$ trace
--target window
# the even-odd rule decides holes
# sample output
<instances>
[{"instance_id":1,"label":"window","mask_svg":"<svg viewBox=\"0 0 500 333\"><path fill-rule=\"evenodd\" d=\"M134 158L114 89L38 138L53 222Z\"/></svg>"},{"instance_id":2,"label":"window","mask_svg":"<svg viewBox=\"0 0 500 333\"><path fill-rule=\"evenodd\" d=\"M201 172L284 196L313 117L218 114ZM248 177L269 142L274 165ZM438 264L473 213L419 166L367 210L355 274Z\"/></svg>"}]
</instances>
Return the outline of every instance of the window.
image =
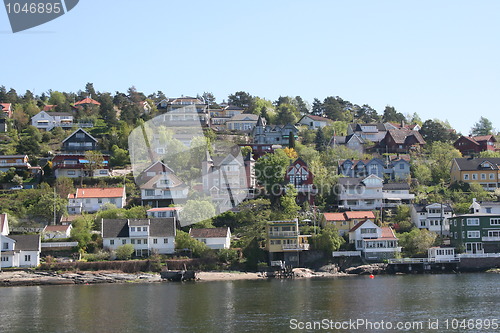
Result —
<instances>
[{"instance_id":1,"label":"window","mask_svg":"<svg viewBox=\"0 0 500 333\"><path fill-rule=\"evenodd\" d=\"M146 227L144 227L142 228L143 232L147 232L148 230L148 228Z\"/></svg>"},{"instance_id":2,"label":"window","mask_svg":"<svg viewBox=\"0 0 500 333\"><path fill-rule=\"evenodd\" d=\"M479 225L479 218L467 218L467 225L470 226L474 225L475 226Z\"/></svg>"},{"instance_id":3,"label":"window","mask_svg":"<svg viewBox=\"0 0 500 333\"><path fill-rule=\"evenodd\" d=\"M67 173L67 175L76 175L76 171L72 170L68 170Z\"/></svg>"},{"instance_id":4,"label":"window","mask_svg":"<svg viewBox=\"0 0 500 333\"><path fill-rule=\"evenodd\" d=\"M98 202L100 205L103 201L102 198L98 198Z\"/></svg>"},{"instance_id":5,"label":"window","mask_svg":"<svg viewBox=\"0 0 500 333\"><path fill-rule=\"evenodd\" d=\"M494 173L490 173L489 175L489 179L492 180L496 179L495 178L495 174Z\"/></svg>"},{"instance_id":6,"label":"window","mask_svg":"<svg viewBox=\"0 0 500 333\"><path fill-rule=\"evenodd\" d=\"M9 260L9 258L5 256L2 256L2 261L6 261L5 262Z\"/></svg>"},{"instance_id":7,"label":"window","mask_svg":"<svg viewBox=\"0 0 500 333\"><path fill-rule=\"evenodd\" d=\"M500 225L500 218L491 218L490 221L490 225Z\"/></svg>"},{"instance_id":8,"label":"window","mask_svg":"<svg viewBox=\"0 0 500 333\"><path fill-rule=\"evenodd\" d=\"M485 180L486 178L486 174L482 173L481 174L481 180Z\"/></svg>"},{"instance_id":9,"label":"window","mask_svg":"<svg viewBox=\"0 0 500 333\"><path fill-rule=\"evenodd\" d=\"M164 238L164 244L167 244L168 242L168 238Z\"/></svg>"},{"instance_id":10,"label":"window","mask_svg":"<svg viewBox=\"0 0 500 333\"><path fill-rule=\"evenodd\" d=\"M104 169L103 169L99 171L99 174L103 175L107 175L108 173L108 171Z\"/></svg>"},{"instance_id":11,"label":"window","mask_svg":"<svg viewBox=\"0 0 500 333\"><path fill-rule=\"evenodd\" d=\"M133 232L135 232L135 227L130 227L130 231Z\"/></svg>"},{"instance_id":12,"label":"window","mask_svg":"<svg viewBox=\"0 0 500 333\"><path fill-rule=\"evenodd\" d=\"M399 166L399 167L401 170L405 169L405 166L402 162Z\"/></svg>"},{"instance_id":13,"label":"window","mask_svg":"<svg viewBox=\"0 0 500 333\"><path fill-rule=\"evenodd\" d=\"M91 203L91 199L89 198L88 198L85 200L86 204L90 204Z\"/></svg>"},{"instance_id":14,"label":"window","mask_svg":"<svg viewBox=\"0 0 500 333\"><path fill-rule=\"evenodd\" d=\"M142 242L142 240L141 239L137 239L137 244L141 244Z\"/></svg>"},{"instance_id":15,"label":"window","mask_svg":"<svg viewBox=\"0 0 500 333\"><path fill-rule=\"evenodd\" d=\"M492 212L492 208L491 207L487 207L485 208L486 212L487 213L491 213Z\"/></svg>"},{"instance_id":16,"label":"window","mask_svg":"<svg viewBox=\"0 0 500 333\"><path fill-rule=\"evenodd\" d=\"M24 258L25 258L25 262L27 262L31 261L31 255L25 255Z\"/></svg>"},{"instance_id":17,"label":"window","mask_svg":"<svg viewBox=\"0 0 500 333\"><path fill-rule=\"evenodd\" d=\"M110 198L109 201L111 204L116 204L116 198Z\"/></svg>"},{"instance_id":18,"label":"window","mask_svg":"<svg viewBox=\"0 0 500 333\"><path fill-rule=\"evenodd\" d=\"M498 237L496 238L500 237L500 230L489 230L488 233L488 237Z\"/></svg>"},{"instance_id":19,"label":"window","mask_svg":"<svg viewBox=\"0 0 500 333\"><path fill-rule=\"evenodd\" d=\"M376 233L376 228L362 228L361 230L361 234L374 233Z\"/></svg>"},{"instance_id":20,"label":"window","mask_svg":"<svg viewBox=\"0 0 500 333\"><path fill-rule=\"evenodd\" d=\"M122 245L125 245L126 243L126 239L122 239Z\"/></svg>"},{"instance_id":21,"label":"window","mask_svg":"<svg viewBox=\"0 0 500 333\"><path fill-rule=\"evenodd\" d=\"M158 242L158 241L155 237L153 240L153 244L157 244Z\"/></svg>"},{"instance_id":22,"label":"window","mask_svg":"<svg viewBox=\"0 0 500 333\"><path fill-rule=\"evenodd\" d=\"M131 239L131 244L135 244L135 239Z\"/></svg>"},{"instance_id":23,"label":"window","mask_svg":"<svg viewBox=\"0 0 500 333\"><path fill-rule=\"evenodd\" d=\"M148 244L148 239L144 239L143 242L143 244Z\"/></svg>"},{"instance_id":24,"label":"window","mask_svg":"<svg viewBox=\"0 0 500 333\"><path fill-rule=\"evenodd\" d=\"M472 174L472 180L477 180L478 179L478 175L476 174Z\"/></svg>"},{"instance_id":25,"label":"window","mask_svg":"<svg viewBox=\"0 0 500 333\"><path fill-rule=\"evenodd\" d=\"M470 238L480 238L480 231L468 231L467 233L467 237Z\"/></svg>"},{"instance_id":26,"label":"window","mask_svg":"<svg viewBox=\"0 0 500 333\"><path fill-rule=\"evenodd\" d=\"M5 250L9 249L9 247L8 243L3 243L3 249Z\"/></svg>"},{"instance_id":27,"label":"window","mask_svg":"<svg viewBox=\"0 0 500 333\"><path fill-rule=\"evenodd\" d=\"M110 245L114 245L114 240L110 240Z\"/></svg>"},{"instance_id":28,"label":"window","mask_svg":"<svg viewBox=\"0 0 500 333\"><path fill-rule=\"evenodd\" d=\"M464 180L469 180L469 174L464 174Z\"/></svg>"},{"instance_id":29,"label":"window","mask_svg":"<svg viewBox=\"0 0 500 333\"><path fill-rule=\"evenodd\" d=\"M145 191L145 195L148 196L153 196L155 195L155 191L151 189L146 189Z\"/></svg>"}]
</instances>

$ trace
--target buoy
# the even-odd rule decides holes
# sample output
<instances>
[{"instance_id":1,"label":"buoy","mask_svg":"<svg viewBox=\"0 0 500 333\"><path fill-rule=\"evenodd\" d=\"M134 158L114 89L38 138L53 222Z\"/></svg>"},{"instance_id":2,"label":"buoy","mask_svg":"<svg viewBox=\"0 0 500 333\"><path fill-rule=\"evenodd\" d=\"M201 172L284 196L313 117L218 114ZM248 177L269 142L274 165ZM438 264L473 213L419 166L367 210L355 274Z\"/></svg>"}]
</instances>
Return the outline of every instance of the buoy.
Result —
<instances>
[{"instance_id":1,"label":"buoy","mask_svg":"<svg viewBox=\"0 0 500 333\"><path fill-rule=\"evenodd\" d=\"M374 275L372 273L370 276L371 279L374 279Z\"/></svg>"}]
</instances>

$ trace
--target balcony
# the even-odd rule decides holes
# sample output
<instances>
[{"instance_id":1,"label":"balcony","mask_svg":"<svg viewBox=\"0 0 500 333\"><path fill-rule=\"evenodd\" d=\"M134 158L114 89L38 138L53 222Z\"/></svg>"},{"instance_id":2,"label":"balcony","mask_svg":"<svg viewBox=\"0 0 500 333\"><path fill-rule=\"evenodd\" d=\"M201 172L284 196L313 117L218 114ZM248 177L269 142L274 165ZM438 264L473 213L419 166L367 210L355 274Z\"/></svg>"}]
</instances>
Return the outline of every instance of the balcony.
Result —
<instances>
[{"instance_id":1,"label":"balcony","mask_svg":"<svg viewBox=\"0 0 500 333\"><path fill-rule=\"evenodd\" d=\"M500 236L493 237L489 236L487 237L482 237L482 241L485 242L500 242Z\"/></svg>"},{"instance_id":2,"label":"balcony","mask_svg":"<svg viewBox=\"0 0 500 333\"><path fill-rule=\"evenodd\" d=\"M269 233L270 238L271 237L297 237L298 235L298 231L279 231L281 232L275 231L273 231Z\"/></svg>"},{"instance_id":3,"label":"balcony","mask_svg":"<svg viewBox=\"0 0 500 333\"><path fill-rule=\"evenodd\" d=\"M283 244L282 246L282 250L285 251L303 251L309 250L309 248L310 244L305 243L303 244Z\"/></svg>"}]
</instances>

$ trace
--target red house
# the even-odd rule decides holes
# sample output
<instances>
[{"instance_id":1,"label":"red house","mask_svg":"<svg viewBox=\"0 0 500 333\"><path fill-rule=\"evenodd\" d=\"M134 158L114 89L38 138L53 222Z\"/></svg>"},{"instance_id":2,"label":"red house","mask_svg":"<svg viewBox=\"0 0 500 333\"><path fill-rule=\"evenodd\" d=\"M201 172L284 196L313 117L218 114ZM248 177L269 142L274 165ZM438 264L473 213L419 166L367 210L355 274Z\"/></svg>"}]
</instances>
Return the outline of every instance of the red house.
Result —
<instances>
[{"instance_id":1,"label":"red house","mask_svg":"<svg viewBox=\"0 0 500 333\"><path fill-rule=\"evenodd\" d=\"M470 155L478 154L482 151L495 151L495 144L496 140L493 135L487 135L485 136L462 136L454 143L454 147L461 152L463 156Z\"/></svg>"},{"instance_id":2,"label":"red house","mask_svg":"<svg viewBox=\"0 0 500 333\"><path fill-rule=\"evenodd\" d=\"M312 205L314 204L314 198L316 193L316 189L313 183L314 176L308 167L307 163L300 158L291 163L287 169L285 175L285 184L290 184L294 185L298 193L296 200L299 205L307 201Z\"/></svg>"}]
</instances>

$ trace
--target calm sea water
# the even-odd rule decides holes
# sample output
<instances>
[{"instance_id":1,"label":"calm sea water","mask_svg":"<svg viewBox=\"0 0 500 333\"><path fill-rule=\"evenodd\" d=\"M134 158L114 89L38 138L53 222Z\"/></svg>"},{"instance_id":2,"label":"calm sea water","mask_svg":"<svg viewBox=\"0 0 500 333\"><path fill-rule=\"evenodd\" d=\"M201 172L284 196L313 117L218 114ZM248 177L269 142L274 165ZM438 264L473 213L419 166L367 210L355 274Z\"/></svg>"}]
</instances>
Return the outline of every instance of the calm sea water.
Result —
<instances>
[{"instance_id":1,"label":"calm sea water","mask_svg":"<svg viewBox=\"0 0 500 333\"><path fill-rule=\"evenodd\" d=\"M349 332L391 331L387 325L416 325L403 331L414 332L441 332L445 331L466 332L500 332L500 327L485 329L486 319L500 321L500 274L463 274L449 275L376 276L373 280L366 276L317 279L143 284L119 284L79 286L51 286L0 288L0 332L243 332L274 332L305 331L297 328L323 324L315 328L328 328L323 331L337 331L335 322L351 322L351 326L340 331ZM460 327L464 320L476 320L469 328ZM358 326L352 326L354 320Z\"/></svg>"}]
</instances>

